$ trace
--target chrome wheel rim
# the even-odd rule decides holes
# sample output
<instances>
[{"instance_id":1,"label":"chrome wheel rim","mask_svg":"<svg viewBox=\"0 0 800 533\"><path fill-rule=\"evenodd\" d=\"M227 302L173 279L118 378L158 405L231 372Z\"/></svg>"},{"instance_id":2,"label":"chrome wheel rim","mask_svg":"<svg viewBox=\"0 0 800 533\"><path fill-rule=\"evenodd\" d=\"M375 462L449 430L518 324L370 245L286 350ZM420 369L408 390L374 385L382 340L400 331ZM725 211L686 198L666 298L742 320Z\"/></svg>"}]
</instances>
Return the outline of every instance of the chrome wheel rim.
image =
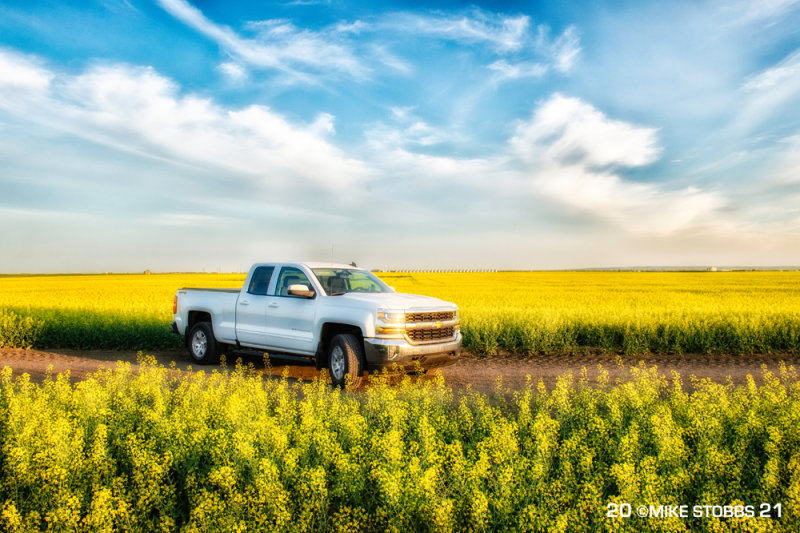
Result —
<instances>
[{"instance_id":1,"label":"chrome wheel rim","mask_svg":"<svg viewBox=\"0 0 800 533\"><path fill-rule=\"evenodd\" d=\"M205 334L202 330L198 330L192 337L192 351L194 356L198 359L202 359L206 353L207 347L207 338Z\"/></svg>"},{"instance_id":2,"label":"chrome wheel rim","mask_svg":"<svg viewBox=\"0 0 800 533\"><path fill-rule=\"evenodd\" d=\"M336 381L340 381L344 378L345 364L345 360L344 351L341 346L335 345L331 351L330 356L330 369L332 377Z\"/></svg>"}]
</instances>

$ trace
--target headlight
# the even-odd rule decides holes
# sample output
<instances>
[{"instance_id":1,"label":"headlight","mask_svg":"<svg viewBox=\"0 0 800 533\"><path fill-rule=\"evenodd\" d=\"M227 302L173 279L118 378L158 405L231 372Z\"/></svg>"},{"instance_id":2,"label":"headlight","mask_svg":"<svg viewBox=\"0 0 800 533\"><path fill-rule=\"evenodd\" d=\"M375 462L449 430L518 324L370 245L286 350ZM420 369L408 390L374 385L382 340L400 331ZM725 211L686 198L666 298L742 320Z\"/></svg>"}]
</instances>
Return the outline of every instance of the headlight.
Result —
<instances>
[{"instance_id":1,"label":"headlight","mask_svg":"<svg viewBox=\"0 0 800 533\"><path fill-rule=\"evenodd\" d=\"M387 338L401 338L405 330L405 313L400 311L377 310L376 335Z\"/></svg>"},{"instance_id":2,"label":"headlight","mask_svg":"<svg viewBox=\"0 0 800 533\"><path fill-rule=\"evenodd\" d=\"M389 323L405 323L405 313L401 312L393 311L385 311L381 310L377 312L377 317L378 321Z\"/></svg>"}]
</instances>

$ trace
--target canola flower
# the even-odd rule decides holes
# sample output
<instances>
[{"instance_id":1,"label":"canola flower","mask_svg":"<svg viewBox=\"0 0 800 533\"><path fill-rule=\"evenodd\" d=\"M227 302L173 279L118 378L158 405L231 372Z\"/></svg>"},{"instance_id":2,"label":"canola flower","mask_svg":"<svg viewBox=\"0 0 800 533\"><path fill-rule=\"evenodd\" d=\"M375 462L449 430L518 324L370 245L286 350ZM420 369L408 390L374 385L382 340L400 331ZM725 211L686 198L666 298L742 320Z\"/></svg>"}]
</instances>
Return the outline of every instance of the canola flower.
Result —
<instances>
[{"instance_id":1,"label":"canola flower","mask_svg":"<svg viewBox=\"0 0 800 533\"><path fill-rule=\"evenodd\" d=\"M24 375L15 379L8 367L0 373L0 531L11 531L664 531L797 531L800 526L800 381L794 369L782 367L778 376L765 372L760 386L751 379L743 386L698 382L688 394L677 375L670 381L643 367L633 368L631 381L590 387L582 377L563 376L552 391L533 384L512 393L499 388L493 396L470 392L458 396L442 382L405 381L395 386L380 378L366 391L341 392L320 381L291 384L243 368L185 375L153 364L151 359L138 374L122 363L74 385L63 375L36 385ZM610 505L759 505L765 502L782 506L781 518L609 518Z\"/></svg>"},{"instance_id":2,"label":"canola flower","mask_svg":"<svg viewBox=\"0 0 800 533\"><path fill-rule=\"evenodd\" d=\"M489 355L504 351L528 354L578 353L589 350L630 354L652 353L797 353L800 349L800 272L491 272L483 273L378 273L399 291L435 296L457 303L461 309L465 349ZM244 278L242 274L164 274L160 275L121 275L0 277L0 347L42 347L149 349L180 346L180 340L169 332L172 297L177 289L186 286L240 288Z\"/></svg>"}]
</instances>

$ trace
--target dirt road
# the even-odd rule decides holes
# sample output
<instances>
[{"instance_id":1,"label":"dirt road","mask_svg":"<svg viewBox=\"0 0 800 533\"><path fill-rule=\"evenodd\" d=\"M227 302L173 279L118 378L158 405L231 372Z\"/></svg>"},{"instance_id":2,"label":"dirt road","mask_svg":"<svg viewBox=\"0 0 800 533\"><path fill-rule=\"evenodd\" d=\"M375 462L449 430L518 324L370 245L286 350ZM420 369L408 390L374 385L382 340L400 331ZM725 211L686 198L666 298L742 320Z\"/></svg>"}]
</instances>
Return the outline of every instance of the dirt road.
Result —
<instances>
[{"instance_id":1,"label":"dirt road","mask_svg":"<svg viewBox=\"0 0 800 533\"><path fill-rule=\"evenodd\" d=\"M631 378L630 367L643 364L649 367L656 366L659 373L670 377L675 370L682 376L685 385L691 386L691 376L725 382L729 377L735 383L744 383L748 374L760 382L763 367L777 374L781 361L800 369L800 355L711 356L707 355L620 357L611 355L547 356L521 357L511 356L483 357L466 354L455 364L429 373L441 373L448 385L461 390L469 385L476 391L491 392L500 377L505 388L518 388L524 385L528 375L536 384L540 379L549 388L554 386L558 377L570 371L576 379L585 367L589 383L596 383L600 367L609 372L610 382ZM102 368L111 368L119 361L130 362L135 371L138 367L136 351L70 350L30 350L1 348L0 353L0 367L10 366L16 376L27 372L33 381L42 381L51 366L53 374L70 371L71 381L77 381ZM319 374L313 365L282 360L276 357L270 358L268 367L260 357L245 356L244 361L253 363L257 370L278 377L286 370L290 379L311 379ZM150 352L159 363L168 367L173 361L182 372L189 369L188 357L181 349ZM211 368L194 366L195 369L211 370Z\"/></svg>"}]
</instances>

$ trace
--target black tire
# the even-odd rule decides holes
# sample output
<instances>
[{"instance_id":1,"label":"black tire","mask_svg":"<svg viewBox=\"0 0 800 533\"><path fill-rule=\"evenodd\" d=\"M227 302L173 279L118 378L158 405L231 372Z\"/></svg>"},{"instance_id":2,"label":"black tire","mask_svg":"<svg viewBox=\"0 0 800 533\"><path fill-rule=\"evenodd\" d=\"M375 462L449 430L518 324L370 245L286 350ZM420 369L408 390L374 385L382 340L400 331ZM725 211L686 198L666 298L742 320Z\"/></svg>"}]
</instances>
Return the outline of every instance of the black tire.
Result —
<instances>
[{"instance_id":1,"label":"black tire","mask_svg":"<svg viewBox=\"0 0 800 533\"><path fill-rule=\"evenodd\" d=\"M187 346L192 362L202 365L211 364L218 364L220 359L220 345L214 337L213 330L210 322L199 322L191 328L187 342Z\"/></svg>"},{"instance_id":2,"label":"black tire","mask_svg":"<svg viewBox=\"0 0 800 533\"><path fill-rule=\"evenodd\" d=\"M354 334L337 334L330 342L327 349L328 368L332 383L336 387L356 388L361 384L363 373L365 369L362 344Z\"/></svg>"}]
</instances>

